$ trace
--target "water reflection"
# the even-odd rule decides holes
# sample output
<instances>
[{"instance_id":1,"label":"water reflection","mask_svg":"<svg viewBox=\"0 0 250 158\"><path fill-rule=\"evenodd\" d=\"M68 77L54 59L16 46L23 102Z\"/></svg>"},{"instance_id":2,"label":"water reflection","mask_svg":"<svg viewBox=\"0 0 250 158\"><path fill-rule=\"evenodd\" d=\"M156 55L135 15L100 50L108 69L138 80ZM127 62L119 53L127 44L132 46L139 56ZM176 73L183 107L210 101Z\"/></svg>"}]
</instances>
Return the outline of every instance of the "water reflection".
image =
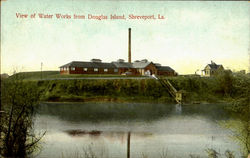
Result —
<instances>
[{"instance_id":1,"label":"water reflection","mask_svg":"<svg viewBox=\"0 0 250 158\"><path fill-rule=\"evenodd\" d=\"M101 152L105 147L105 153L108 153L108 157L113 158L126 157L128 146L128 132L131 132L130 143L130 155L134 158L141 158L143 153L149 157L159 157L159 153L167 150L168 157L187 157L191 154L203 157L205 154L204 149L209 148L213 148L223 153L228 149L238 154L238 146L228 139L228 131L219 127L216 122L219 120L227 120L228 116L219 105L187 105L182 106L176 105L152 104L93 104L85 104L48 104L42 105L35 119L35 127L36 131L47 130L47 134L44 139L44 145L40 157L60 157L62 152L73 153L76 151L82 151L83 148L88 148L91 144L91 150L101 154Z\"/></svg>"},{"instance_id":2,"label":"water reflection","mask_svg":"<svg viewBox=\"0 0 250 158\"><path fill-rule=\"evenodd\" d=\"M93 131L86 131L77 129L75 130L68 130L64 131L69 135L72 136L82 136L88 134L88 135L99 136L101 133L101 131L91 130Z\"/></svg>"},{"instance_id":3,"label":"water reflection","mask_svg":"<svg viewBox=\"0 0 250 158\"><path fill-rule=\"evenodd\" d=\"M176 103L175 108L177 114L181 114L182 112L182 105L181 104L177 104Z\"/></svg>"},{"instance_id":4,"label":"water reflection","mask_svg":"<svg viewBox=\"0 0 250 158\"><path fill-rule=\"evenodd\" d=\"M164 104L142 103L63 103L43 103L38 110L38 114L52 116L56 116L63 120L73 122L97 122L106 120L109 121L115 120L117 121L132 120L136 120L151 121L160 119L164 117L170 117L173 115L180 114L188 116L202 116L210 119L211 120L227 120L229 116L224 110L223 107L225 105L217 104L218 105L208 104L185 105L171 104L168 105Z\"/></svg>"},{"instance_id":5,"label":"water reflection","mask_svg":"<svg viewBox=\"0 0 250 158\"><path fill-rule=\"evenodd\" d=\"M113 140L114 137L115 139L119 137L122 138L126 137L127 134L132 132L115 131L98 131L96 130L88 131L77 129L73 129L71 130L67 130L63 132L67 133L69 136L76 137L93 136L97 136L95 137L101 136L111 140ZM152 137L153 134L149 132L133 132L133 136L136 140L138 137L139 139L148 137Z\"/></svg>"}]
</instances>

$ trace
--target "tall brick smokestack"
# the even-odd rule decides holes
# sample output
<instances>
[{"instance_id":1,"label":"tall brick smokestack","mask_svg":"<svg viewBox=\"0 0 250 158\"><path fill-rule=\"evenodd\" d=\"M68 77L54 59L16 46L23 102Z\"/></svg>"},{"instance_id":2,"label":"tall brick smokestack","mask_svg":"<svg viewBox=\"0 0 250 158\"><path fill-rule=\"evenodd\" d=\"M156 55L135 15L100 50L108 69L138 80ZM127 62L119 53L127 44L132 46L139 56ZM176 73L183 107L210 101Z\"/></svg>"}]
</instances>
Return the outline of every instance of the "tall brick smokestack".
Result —
<instances>
[{"instance_id":1,"label":"tall brick smokestack","mask_svg":"<svg viewBox=\"0 0 250 158\"><path fill-rule=\"evenodd\" d=\"M128 31L129 35L128 33L128 62L131 63L131 28L129 28Z\"/></svg>"}]
</instances>

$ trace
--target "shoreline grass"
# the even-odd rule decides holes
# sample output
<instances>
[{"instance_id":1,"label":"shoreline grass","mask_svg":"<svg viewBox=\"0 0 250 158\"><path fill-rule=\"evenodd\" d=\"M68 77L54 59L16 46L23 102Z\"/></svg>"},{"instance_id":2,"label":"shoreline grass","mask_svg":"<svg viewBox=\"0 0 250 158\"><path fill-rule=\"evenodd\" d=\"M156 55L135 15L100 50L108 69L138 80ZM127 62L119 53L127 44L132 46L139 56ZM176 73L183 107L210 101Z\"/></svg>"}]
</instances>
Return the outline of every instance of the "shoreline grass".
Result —
<instances>
[{"instance_id":1,"label":"shoreline grass","mask_svg":"<svg viewBox=\"0 0 250 158\"><path fill-rule=\"evenodd\" d=\"M80 79L64 80L32 80L32 71L25 76L24 77L26 83L36 85L39 90L42 94L40 101L75 102L146 102L169 103L173 103L175 102L168 92L157 80L141 78L140 80L136 79L126 79L126 76L118 75L124 79L113 79L84 80ZM249 75L234 76L231 74L223 74L219 76L207 78L203 78L195 76L186 76L168 77L169 80L176 89L186 91L185 96L184 103L213 103L224 102L241 95L243 89L242 85L247 85L250 81ZM47 74L47 77L55 75L58 76L65 76L59 74L59 71L49 71L43 74ZM33 72L33 78L40 77L41 72ZM105 77L105 75L84 75L90 77L96 76ZM65 75L66 77L73 76L73 78L76 76L82 77L83 75ZM17 73L21 75L26 73Z\"/></svg>"}]
</instances>

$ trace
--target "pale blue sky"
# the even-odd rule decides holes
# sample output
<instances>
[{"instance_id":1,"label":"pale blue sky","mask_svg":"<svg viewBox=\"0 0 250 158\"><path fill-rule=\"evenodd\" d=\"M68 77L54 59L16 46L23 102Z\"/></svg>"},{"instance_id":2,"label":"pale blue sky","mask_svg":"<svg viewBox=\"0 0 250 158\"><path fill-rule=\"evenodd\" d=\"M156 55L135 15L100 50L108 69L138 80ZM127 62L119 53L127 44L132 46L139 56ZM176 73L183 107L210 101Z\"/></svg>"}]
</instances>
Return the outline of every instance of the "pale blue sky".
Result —
<instances>
[{"instance_id":1,"label":"pale blue sky","mask_svg":"<svg viewBox=\"0 0 250 158\"><path fill-rule=\"evenodd\" d=\"M2 11L1 18L2 22L1 39L1 73L10 73L18 67L18 71L39 71L41 62L43 62L43 70L59 70L58 67L72 61L88 61L93 58L99 58L106 62L114 61L120 58L127 60L128 44L128 27L132 28L132 61L136 60L145 59L165 65L170 66L180 74L194 73L197 69L201 69L212 60L233 70L248 69L249 65L250 34L249 29L250 13L249 2L220 2L216 1L210 2L199 1L193 2L167 1L169 2L157 1L103 1L61 0L45 0L41 1L27 0L8 0L1 3ZM30 14L35 13L54 14L58 13L71 15L76 14L110 15L111 14L124 15L128 17L129 14L140 15L156 15L160 14L166 16L165 20L119 20L87 20L73 19L69 20L63 19L39 19L36 14L36 19L20 19L16 18L16 13L23 13Z\"/></svg>"}]
</instances>

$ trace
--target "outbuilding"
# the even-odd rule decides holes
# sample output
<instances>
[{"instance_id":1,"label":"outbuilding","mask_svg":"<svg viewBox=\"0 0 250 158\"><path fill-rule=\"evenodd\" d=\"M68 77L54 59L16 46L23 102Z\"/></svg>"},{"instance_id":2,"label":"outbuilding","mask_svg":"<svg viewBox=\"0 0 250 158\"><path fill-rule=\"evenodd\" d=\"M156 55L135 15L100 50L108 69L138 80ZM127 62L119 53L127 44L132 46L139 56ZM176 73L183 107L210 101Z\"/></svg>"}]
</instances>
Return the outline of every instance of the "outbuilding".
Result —
<instances>
[{"instance_id":1,"label":"outbuilding","mask_svg":"<svg viewBox=\"0 0 250 158\"><path fill-rule=\"evenodd\" d=\"M202 76L207 77L213 76L223 71L224 69L225 68L221 65L216 64L215 62L211 61L211 64L207 64L205 68L204 69L203 71L202 69Z\"/></svg>"}]
</instances>

